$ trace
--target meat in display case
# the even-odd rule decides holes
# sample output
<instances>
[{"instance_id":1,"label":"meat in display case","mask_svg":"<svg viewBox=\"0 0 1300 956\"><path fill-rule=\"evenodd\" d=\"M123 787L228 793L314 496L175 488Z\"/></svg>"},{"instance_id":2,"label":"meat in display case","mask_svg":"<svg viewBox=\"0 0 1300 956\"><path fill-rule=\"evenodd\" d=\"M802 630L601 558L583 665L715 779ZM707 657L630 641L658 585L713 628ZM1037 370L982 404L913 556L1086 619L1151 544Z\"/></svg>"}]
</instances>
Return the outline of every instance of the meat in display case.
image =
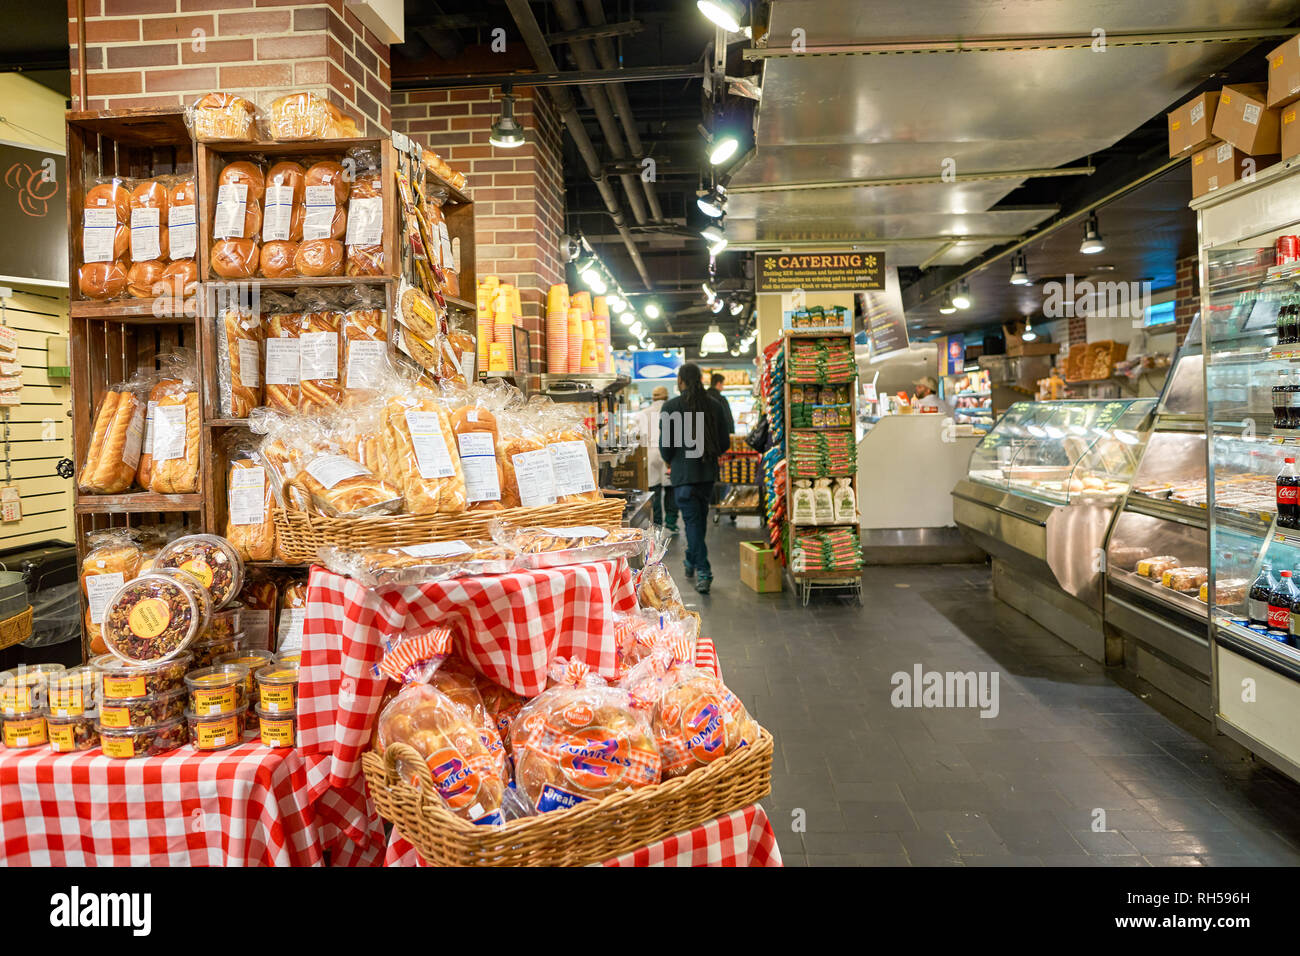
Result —
<instances>
[{"instance_id":1,"label":"meat in display case","mask_svg":"<svg viewBox=\"0 0 1300 956\"><path fill-rule=\"evenodd\" d=\"M1300 779L1300 608L1285 574L1300 566L1300 531L1284 526L1293 523L1283 493L1290 483L1277 481L1287 459L1300 453L1300 352L1296 334L1297 294L1300 290L1300 264L1294 261L1295 236L1300 232L1300 160L1292 159L1193 201L1199 220L1202 313L1208 428L1207 509L1210 545L1206 595L1209 599L1212 711L1215 727L1295 779Z\"/></svg>"},{"instance_id":2,"label":"meat in display case","mask_svg":"<svg viewBox=\"0 0 1300 956\"><path fill-rule=\"evenodd\" d=\"M953 490L954 520L966 539L992 556L994 593L1095 659L1107 660L1102 620L1102 572L1105 537L1141 457L1155 403L1153 398L1014 403L973 451L967 475Z\"/></svg>"}]
</instances>

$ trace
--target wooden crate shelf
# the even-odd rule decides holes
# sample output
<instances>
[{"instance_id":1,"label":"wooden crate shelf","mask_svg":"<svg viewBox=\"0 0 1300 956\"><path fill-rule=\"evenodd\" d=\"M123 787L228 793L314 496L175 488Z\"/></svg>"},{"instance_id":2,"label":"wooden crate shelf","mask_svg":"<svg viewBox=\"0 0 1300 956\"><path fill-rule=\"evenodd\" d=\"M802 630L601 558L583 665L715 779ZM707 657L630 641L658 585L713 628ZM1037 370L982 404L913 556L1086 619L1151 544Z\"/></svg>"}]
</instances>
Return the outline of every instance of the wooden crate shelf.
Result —
<instances>
[{"instance_id":1,"label":"wooden crate shelf","mask_svg":"<svg viewBox=\"0 0 1300 956\"><path fill-rule=\"evenodd\" d=\"M198 494L174 495L157 494L149 492L136 492L114 495L79 495L75 505L76 514L137 514L147 512L199 512L203 505L203 496Z\"/></svg>"}]
</instances>

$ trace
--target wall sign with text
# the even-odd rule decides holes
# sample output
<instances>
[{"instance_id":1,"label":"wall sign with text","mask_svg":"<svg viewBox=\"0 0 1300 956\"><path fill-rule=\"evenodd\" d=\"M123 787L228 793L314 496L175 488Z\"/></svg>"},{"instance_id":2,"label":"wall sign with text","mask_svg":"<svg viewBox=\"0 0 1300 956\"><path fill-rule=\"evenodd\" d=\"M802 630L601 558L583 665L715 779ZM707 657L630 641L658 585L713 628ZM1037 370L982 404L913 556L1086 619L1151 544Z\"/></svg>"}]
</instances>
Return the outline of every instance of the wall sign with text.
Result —
<instances>
[{"instance_id":1,"label":"wall sign with text","mask_svg":"<svg viewBox=\"0 0 1300 956\"><path fill-rule=\"evenodd\" d=\"M885 254L881 251L873 252L842 251L838 252L793 253L761 253L756 255L756 293L779 293L800 289L807 293L822 292L852 292L884 289Z\"/></svg>"}]
</instances>

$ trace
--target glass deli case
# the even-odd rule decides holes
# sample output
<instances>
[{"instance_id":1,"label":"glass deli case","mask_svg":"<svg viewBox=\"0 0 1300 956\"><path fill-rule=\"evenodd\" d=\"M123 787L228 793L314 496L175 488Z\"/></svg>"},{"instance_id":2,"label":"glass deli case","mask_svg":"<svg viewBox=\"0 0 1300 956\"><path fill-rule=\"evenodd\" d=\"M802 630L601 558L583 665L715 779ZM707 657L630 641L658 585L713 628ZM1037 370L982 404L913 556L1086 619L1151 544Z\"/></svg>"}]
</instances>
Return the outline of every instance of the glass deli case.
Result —
<instances>
[{"instance_id":1,"label":"glass deli case","mask_svg":"<svg viewBox=\"0 0 1300 956\"><path fill-rule=\"evenodd\" d=\"M1212 711L1215 726L1288 775L1300 780L1300 606L1281 614L1286 630L1251 620L1247 599L1250 586L1265 564L1279 572L1300 566L1300 531L1278 527L1276 478L1285 458L1300 454L1300 344L1294 343L1300 304L1300 263L1293 261L1300 225L1300 160L1291 159L1194 201L1200 234L1201 301L1207 406L1209 561L1206 597L1213 595L1210 630Z\"/></svg>"},{"instance_id":2,"label":"glass deli case","mask_svg":"<svg viewBox=\"0 0 1300 956\"><path fill-rule=\"evenodd\" d=\"M967 475L953 490L954 521L968 541L992 555L995 594L1099 661L1108 659L1101 617L1105 535L1141 457L1156 399L1128 399L1014 403L973 451Z\"/></svg>"},{"instance_id":3,"label":"glass deli case","mask_svg":"<svg viewBox=\"0 0 1300 956\"><path fill-rule=\"evenodd\" d=\"M1202 716L1210 715L1210 656L1206 605L1199 591L1208 573L1208 501L1207 497L1204 368L1199 319L1194 322L1168 374L1139 465L1107 540L1104 620L1108 637L1121 642L1124 666Z\"/></svg>"}]
</instances>

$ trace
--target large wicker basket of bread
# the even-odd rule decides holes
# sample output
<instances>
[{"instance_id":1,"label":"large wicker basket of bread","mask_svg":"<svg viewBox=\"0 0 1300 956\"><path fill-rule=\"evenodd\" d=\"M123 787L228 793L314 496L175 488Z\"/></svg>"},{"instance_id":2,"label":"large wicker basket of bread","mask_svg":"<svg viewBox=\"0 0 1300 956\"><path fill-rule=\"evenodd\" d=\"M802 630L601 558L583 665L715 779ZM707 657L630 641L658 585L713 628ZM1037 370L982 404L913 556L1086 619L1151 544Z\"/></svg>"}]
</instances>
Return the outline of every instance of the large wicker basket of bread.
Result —
<instances>
[{"instance_id":1,"label":"large wicker basket of bread","mask_svg":"<svg viewBox=\"0 0 1300 956\"><path fill-rule=\"evenodd\" d=\"M625 503L621 497L563 503L551 506L453 514L425 514L378 515L356 518L335 518L279 508L273 512L279 556L289 562L314 562L323 546L347 551L364 552L442 541L490 538L489 524L494 520L532 526L590 526L612 529L621 527Z\"/></svg>"},{"instance_id":2,"label":"large wicker basket of bread","mask_svg":"<svg viewBox=\"0 0 1300 956\"><path fill-rule=\"evenodd\" d=\"M363 755L363 769L378 811L413 845L427 864L437 866L581 866L606 861L759 801L769 793L774 738L763 728L757 740L689 773L653 785L578 804L571 808L521 818L499 826L478 826L446 809L437 797L425 761L413 748L399 743ZM404 783L397 770L399 762L413 766L421 781L418 787Z\"/></svg>"}]
</instances>

